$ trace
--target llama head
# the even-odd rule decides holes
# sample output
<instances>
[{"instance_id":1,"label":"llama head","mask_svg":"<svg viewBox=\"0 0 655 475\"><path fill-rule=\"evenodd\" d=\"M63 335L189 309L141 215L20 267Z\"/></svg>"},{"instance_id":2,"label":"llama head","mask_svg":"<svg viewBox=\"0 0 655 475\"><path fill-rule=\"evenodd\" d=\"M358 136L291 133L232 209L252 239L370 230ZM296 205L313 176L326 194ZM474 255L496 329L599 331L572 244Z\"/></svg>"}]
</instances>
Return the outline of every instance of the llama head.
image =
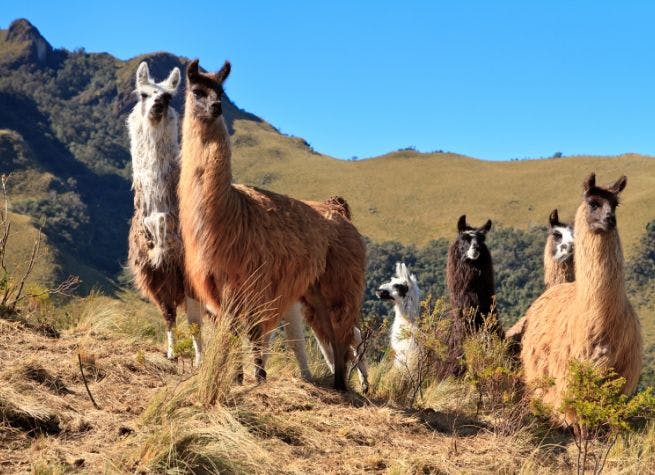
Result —
<instances>
[{"instance_id":1,"label":"llama head","mask_svg":"<svg viewBox=\"0 0 655 475\"><path fill-rule=\"evenodd\" d=\"M171 100L177 89L180 83L180 70L176 67L170 73L167 79L158 83L153 80L150 76L149 69L147 64L144 60L139 66L136 75L136 92L139 98L139 104L142 115L154 123L159 123L163 117L167 116L171 110L170 105Z\"/></svg>"},{"instance_id":2,"label":"llama head","mask_svg":"<svg viewBox=\"0 0 655 475\"><path fill-rule=\"evenodd\" d=\"M572 225L560 222L557 209L554 209L551 213L549 219L549 242L552 259L559 263L565 262L565 261L573 256L574 248L574 234Z\"/></svg>"},{"instance_id":3,"label":"llama head","mask_svg":"<svg viewBox=\"0 0 655 475\"><path fill-rule=\"evenodd\" d=\"M596 178L594 172L587 177L583 185L583 201L586 223L591 232L597 234L606 233L612 231L616 228L616 209L619 204L619 195L623 190L627 183L627 176L620 177L615 183L605 186L600 186L596 185Z\"/></svg>"},{"instance_id":4,"label":"llama head","mask_svg":"<svg viewBox=\"0 0 655 475\"><path fill-rule=\"evenodd\" d=\"M410 272L405 263L396 263L396 275L392 277L390 281L381 285L376 292L377 297L382 300L388 300L392 301L402 309L406 315L415 315L418 311L418 307L420 300L420 292L416 276Z\"/></svg>"},{"instance_id":5,"label":"llama head","mask_svg":"<svg viewBox=\"0 0 655 475\"><path fill-rule=\"evenodd\" d=\"M187 81L188 79L186 106L194 117L206 122L212 122L218 119L222 114L222 106L221 101L223 93L223 84L229 75L231 70L231 65L229 61L226 61L220 70L215 73L203 73L199 71L198 60L196 59L189 64L187 68Z\"/></svg>"},{"instance_id":6,"label":"llama head","mask_svg":"<svg viewBox=\"0 0 655 475\"><path fill-rule=\"evenodd\" d=\"M458 230L457 244L459 252L463 259L475 261L480 257L483 252L488 253L485 242L486 235L491 228L492 223L489 219L483 226L476 228L469 226L466 221L466 215L462 215L459 219L457 224Z\"/></svg>"}]
</instances>

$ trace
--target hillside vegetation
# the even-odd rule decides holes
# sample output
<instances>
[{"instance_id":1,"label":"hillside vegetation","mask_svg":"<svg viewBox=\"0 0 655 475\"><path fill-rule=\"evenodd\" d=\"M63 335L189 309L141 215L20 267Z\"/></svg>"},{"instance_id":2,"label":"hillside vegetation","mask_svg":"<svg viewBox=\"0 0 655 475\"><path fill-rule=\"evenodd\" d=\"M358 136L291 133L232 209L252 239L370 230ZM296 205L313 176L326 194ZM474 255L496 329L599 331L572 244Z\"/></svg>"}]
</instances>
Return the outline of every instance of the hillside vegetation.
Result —
<instances>
[{"instance_id":1,"label":"hillside vegetation","mask_svg":"<svg viewBox=\"0 0 655 475\"><path fill-rule=\"evenodd\" d=\"M337 160L314 151L304 140L282 134L260 118L237 108L226 96L224 110L233 138L235 180L264 187L302 199L323 199L336 194L344 196L353 208L355 222L364 234L376 242L392 240L421 246L437 238L452 239L457 217L465 212L473 223L489 218L501 226L525 230L544 224L550 211L557 206L562 217L571 218L579 201L581 179L590 171L595 170L601 180L610 180L623 173L630 178L620 215L621 229L627 253L631 255L648 222L655 218L655 159L635 154L612 157L581 157L503 162L489 162L450 153L421 153L411 150L397 151L384 156L358 161ZM12 182L20 196L13 201L14 211L47 218L45 230L51 241L85 264L115 279L126 256L127 223L131 214L130 163L125 119L135 101L132 91L134 74L139 62L146 59L155 78L165 77L173 66L184 67L186 59L162 52L143 55L124 62L105 53L54 49L27 20L18 20L0 34L0 173L13 172ZM182 105L182 93L173 102L179 110Z\"/></svg>"}]
</instances>

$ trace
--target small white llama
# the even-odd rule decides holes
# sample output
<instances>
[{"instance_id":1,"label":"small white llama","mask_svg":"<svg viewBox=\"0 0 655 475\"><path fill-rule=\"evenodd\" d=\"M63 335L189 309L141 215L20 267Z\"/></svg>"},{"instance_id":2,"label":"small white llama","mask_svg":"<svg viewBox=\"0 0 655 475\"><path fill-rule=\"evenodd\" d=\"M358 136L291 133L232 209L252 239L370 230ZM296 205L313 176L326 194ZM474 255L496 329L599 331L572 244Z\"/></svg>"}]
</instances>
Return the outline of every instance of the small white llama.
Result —
<instances>
[{"instance_id":1,"label":"small white llama","mask_svg":"<svg viewBox=\"0 0 655 475\"><path fill-rule=\"evenodd\" d=\"M417 325L420 309L420 291L415 275L411 274L405 263L396 263L396 275L388 282L380 286L376 292L379 299L393 301L395 314L390 336L391 346L395 354L394 366L399 369L406 370L412 370L418 362L420 349L416 337L418 329Z\"/></svg>"}]
</instances>

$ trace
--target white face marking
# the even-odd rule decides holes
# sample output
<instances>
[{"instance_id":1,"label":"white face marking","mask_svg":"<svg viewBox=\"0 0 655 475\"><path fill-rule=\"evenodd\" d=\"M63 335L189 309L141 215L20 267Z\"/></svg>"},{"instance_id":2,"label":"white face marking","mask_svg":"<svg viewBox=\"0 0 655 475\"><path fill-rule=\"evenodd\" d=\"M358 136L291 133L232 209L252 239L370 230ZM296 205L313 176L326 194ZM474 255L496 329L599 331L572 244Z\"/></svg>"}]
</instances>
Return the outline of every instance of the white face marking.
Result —
<instances>
[{"instance_id":1,"label":"white face marking","mask_svg":"<svg viewBox=\"0 0 655 475\"><path fill-rule=\"evenodd\" d=\"M410 284L405 279L397 277L393 277L390 281L386 283L381 285L378 289L380 291L387 291L394 301L395 302L402 302L405 297L401 295L401 294L397 286L406 286L409 290Z\"/></svg>"},{"instance_id":2,"label":"white face marking","mask_svg":"<svg viewBox=\"0 0 655 475\"><path fill-rule=\"evenodd\" d=\"M554 260L561 263L570 257L574 251L574 236L572 228L568 226L557 226L552 229L552 231L555 247L553 257Z\"/></svg>"},{"instance_id":3,"label":"white face marking","mask_svg":"<svg viewBox=\"0 0 655 475\"><path fill-rule=\"evenodd\" d=\"M479 258L480 254L478 248L478 244L476 238L478 234L474 231L465 231L464 233L472 238L470 245L465 255L467 259L471 260L475 260Z\"/></svg>"}]
</instances>

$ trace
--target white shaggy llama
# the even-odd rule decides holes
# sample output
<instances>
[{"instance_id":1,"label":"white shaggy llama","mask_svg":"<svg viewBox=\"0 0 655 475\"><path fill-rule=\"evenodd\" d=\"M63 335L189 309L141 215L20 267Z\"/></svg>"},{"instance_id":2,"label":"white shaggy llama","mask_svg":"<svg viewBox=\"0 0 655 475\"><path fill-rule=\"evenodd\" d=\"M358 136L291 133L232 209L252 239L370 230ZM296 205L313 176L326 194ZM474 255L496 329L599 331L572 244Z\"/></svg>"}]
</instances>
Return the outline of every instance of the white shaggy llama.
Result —
<instances>
[{"instance_id":1,"label":"white shaggy llama","mask_svg":"<svg viewBox=\"0 0 655 475\"><path fill-rule=\"evenodd\" d=\"M418 329L416 324L420 310L420 291L415 275L411 274L405 263L396 263L396 275L388 282L380 286L376 292L378 297L383 300L389 300L394 302L395 315L390 334L391 346L395 354L394 366L399 369L412 370L418 362L420 350L416 338Z\"/></svg>"},{"instance_id":2,"label":"white shaggy llama","mask_svg":"<svg viewBox=\"0 0 655 475\"><path fill-rule=\"evenodd\" d=\"M132 160L134 201L134 215L132 219L129 240L129 263L137 288L160 308L165 319L167 330L167 358L175 358L173 329L175 325L177 307L186 299L188 322L200 326L203 310L200 304L191 298L186 290L183 266L183 250L179 233L179 218L177 192L179 177L179 143L178 116L170 103L180 83L180 70L175 67L164 81L157 83L150 77L148 63L142 62L136 71L136 90L139 100L127 119ZM199 365L202 350L200 338L194 333L195 364Z\"/></svg>"}]
</instances>

